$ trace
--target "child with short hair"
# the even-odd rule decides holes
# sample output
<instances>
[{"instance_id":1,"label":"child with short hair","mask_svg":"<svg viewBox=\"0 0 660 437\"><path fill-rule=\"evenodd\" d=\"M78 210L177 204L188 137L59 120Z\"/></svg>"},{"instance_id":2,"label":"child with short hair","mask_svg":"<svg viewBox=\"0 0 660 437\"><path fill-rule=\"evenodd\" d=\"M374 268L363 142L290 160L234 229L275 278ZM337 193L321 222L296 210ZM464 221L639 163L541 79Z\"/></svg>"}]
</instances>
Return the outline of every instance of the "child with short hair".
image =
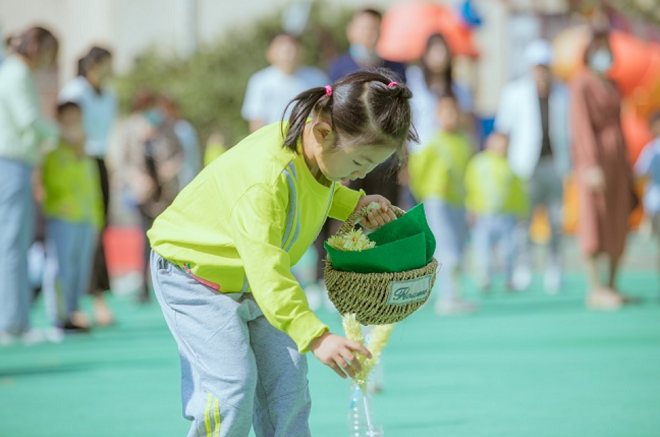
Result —
<instances>
[{"instance_id":1,"label":"child with short hair","mask_svg":"<svg viewBox=\"0 0 660 437\"><path fill-rule=\"evenodd\" d=\"M643 200L644 210L650 221L653 233L660 238L660 111L654 111L649 118L649 126L654 139L645 146L638 158L635 164L634 169L636 176L647 178Z\"/></svg>"},{"instance_id":2,"label":"child with short hair","mask_svg":"<svg viewBox=\"0 0 660 437\"><path fill-rule=\"evenodd\" d=\"M424 203L429 225L438 242L435 255L441 264L443 273L438 277L439 293L435 306L436 313L440 315L453 315L469 313L475 310L474 304L462 298L460 287L464 249L468 235L465 205L465 189L464 182L466 167L474 151L469 138L460 126L460 112L456 98L450 93L438 99L437 116L441 128L426 145L410 157L409 166L411 191L417 200Z\"/></svg>"},{"instance_id":3,"label":"child with short hair","mask_svg":"<svg viewBox=\"0 0 660 437\"><path fill-rule=\"evenodd\" d=\"M493 249L499 246L503 260L505 276L508 290L513 290L512 276L516 249L515 228L518 221L525 217L528 207L523 182L512 170L507 159L508 137L501 133L495 132L486 139L486 150L476 155L468 165L465 178L466 194L466 207L474 220L473 239L473 247L478 269L478 280L480 288L485 291L489 289L493 280Z\"/></svg>"},{"instance_id":4,"label":"child with short hair","mask_svg":"<svg viewBox=\"0 0 660 437\"><path fill-rule=\"evenodd\" d=\"M311 406L305 353L309 351L343 378L354 376L360 367L355 354L371 355L364 346L329 332L329 328L311 311L302 289L290 271L313 242L328 216L344 220L356 210L377 201L382 207L371 211L362 224L373 229L395 219L388 200L380 196L368 196L340 185L340 180L361 178L392 156L403 153L407 142L417 137L411 124L410 91L394 79L390 71L352 73L331 85L302 92L290 103L293 107L288 123L275 123L260 129L213 161L181 192L170 207L158 217L148 235L153 249L151 261L153 286L169 327L178 344L182 370L182 389L185 418L193 421L188 436L205 435L247 437L253 425L257 436L311 436L308 421Z\"/></svg>"},{"instance_id":5,"label":"child with short hair","mask_svg":"<svg viewBox=\"0 0 660 437\"><path fill-rule=\"evenodd\" d=\"M76 103L64 102L57 106L57 115L61 130L60 145L47 155L43 164L42 179L44 190L43 212L47 220L46 233L47 264L44 274L44 295L48 315L54 325L65 330L80 331L88 331L89 321L79 310L79 300L89 287L91 268L97 235L103 224L103 204L97 166L93 159L85 155L85 137L82 122L82 111Z\"/></svg>"}]
</instances>

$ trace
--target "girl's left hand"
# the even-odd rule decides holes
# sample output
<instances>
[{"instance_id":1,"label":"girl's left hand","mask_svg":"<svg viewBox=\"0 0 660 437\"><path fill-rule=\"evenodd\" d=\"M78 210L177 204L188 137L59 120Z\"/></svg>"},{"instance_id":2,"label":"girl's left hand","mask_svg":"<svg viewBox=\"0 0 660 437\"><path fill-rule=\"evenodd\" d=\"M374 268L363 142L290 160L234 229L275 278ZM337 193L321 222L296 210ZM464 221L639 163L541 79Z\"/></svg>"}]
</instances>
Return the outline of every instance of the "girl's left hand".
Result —
<instances>
[{"instance_id":1,"label":"girl's left hand","mask_svg":"<svg viewBox=\"0 0 660 437\"><path fill-rule=\"evenodd\" d=\"M356 210L357 210L367 207L373 202L380 204L380 208L375 208L370 211L365 219L360 222L362 226L368 229L372 229L380 227L396 219L396 216L391 208L391 202L383 196L377 195L369 195L367 196L363 196L359 201Z\"/></svg>"}]
</instances>

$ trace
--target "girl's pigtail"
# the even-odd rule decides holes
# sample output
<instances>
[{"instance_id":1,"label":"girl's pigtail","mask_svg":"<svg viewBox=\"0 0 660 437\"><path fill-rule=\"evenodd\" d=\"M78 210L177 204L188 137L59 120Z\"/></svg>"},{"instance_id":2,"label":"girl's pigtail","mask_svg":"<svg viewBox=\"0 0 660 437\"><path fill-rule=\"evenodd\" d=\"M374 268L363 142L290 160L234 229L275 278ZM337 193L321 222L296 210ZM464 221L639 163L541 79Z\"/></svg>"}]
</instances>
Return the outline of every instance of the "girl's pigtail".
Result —
<instances>
[{"instance_id":1,"label":"girl's pigtail","mask_svg":"<svg viewBox=\"0 0 660 437\"><path fill-rule=\"evenodd\" d=\"M314 110L319 111L326 106L331 98L331 93L327 93L327 87L316 87L301 93L292 100L287 106L284 112L282 120L284 122L284 115L290 106L294 105L293 109L289 118L286 135L282 132L284 139L283 146L297 153L297 143L302 137L307 120ZM282 124L282 129L284 129L284 123Z\"/></svg>"}]
</instances>

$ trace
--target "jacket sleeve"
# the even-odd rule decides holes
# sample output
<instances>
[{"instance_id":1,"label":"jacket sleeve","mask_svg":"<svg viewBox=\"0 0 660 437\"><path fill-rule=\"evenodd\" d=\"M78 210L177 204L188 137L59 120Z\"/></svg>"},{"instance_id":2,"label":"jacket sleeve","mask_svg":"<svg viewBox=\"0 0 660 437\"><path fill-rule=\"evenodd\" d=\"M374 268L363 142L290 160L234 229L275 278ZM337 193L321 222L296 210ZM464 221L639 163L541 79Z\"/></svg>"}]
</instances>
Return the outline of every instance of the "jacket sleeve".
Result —
<instances>
[{"instance_id":1,"label":"jacket sleeve","mask_svg":"<svg viewBox=\"0 0 660 437\"><path fill-rule=\"evenodd\" d=\"M329 329L310 309L305 294L297 281L291 273L289 254L280 247L285 225L285 207L281 204L276 195L267 185L255 185L246 192L233 207L230 216L230 227L235 245L243 264L252 293L267 320L276 328L288 334L296 344L301 353L308 352L311 341Z\"/></svg>"},{"instance_id":2,"label":"jacket sleeve","mask_svg":"<svg viewBox=\"0 0 660 437\"><path fill-rule=\"evenodd\" d=\"M575 166L576 170L582 170L601 165L598 155L598 147L593 127L587 102L586 87L582 80L579 79L572 83L571 94L571 104L570 108L571 116L571 124L573 139L573 155L575 159Z\"/></svg>"},{"instance_id":3,"label":"jacket sleeve","mask_svg":"<svg viewBox=\"0 0 660 437\"><path fill-rule=\"evenodd\" d=\"M27 77L21 77L12 88L10 87L10 95L6 101L9 106L11 106L10 111L16 124L20 131L24 132L29 130L33 130L39 138L50 141L54 143L59 135L59 128L56 123L46 119L42 116L39 102L36 90L32 81Z\"/></svg>"},{"instance_id":4,"label":"jacket sleeve","mask_svg":"<svg viewBox=\"0 0 660 437\"><path fill-rule=\"evenodd\" d=\"M509 83L503 90L501 94L500 101L496 115L495 122L495 131L509 135L515 122L516 115L515 111L516 105L513 85Z\"/></svg>"},{"instance_id":5,"label":"jacket sleeve","mask_svg":"<svg viewBox=\"0 0 660 437\"><path fill-rule=\"evenodd\" d=\"M264 110L266 109L267 105L262 84L262 76L259 71L250 77L247 87L241 111L241 117L247 121L259 120L264 121L265 117Z\"/></svg>"},{"instance_id":6,"label":"jacket sleeve","mask_svg":"<svg viewBox=\"0 0 660 437\"><path fill-rule=\"evenodd\" d=\"M335 185L335 189L329 214L330 217L339 220L344 221L354 212L360 198L365 195L364 190L356 191L348 188L338 183Z\"/></svg>"}]
</instances>

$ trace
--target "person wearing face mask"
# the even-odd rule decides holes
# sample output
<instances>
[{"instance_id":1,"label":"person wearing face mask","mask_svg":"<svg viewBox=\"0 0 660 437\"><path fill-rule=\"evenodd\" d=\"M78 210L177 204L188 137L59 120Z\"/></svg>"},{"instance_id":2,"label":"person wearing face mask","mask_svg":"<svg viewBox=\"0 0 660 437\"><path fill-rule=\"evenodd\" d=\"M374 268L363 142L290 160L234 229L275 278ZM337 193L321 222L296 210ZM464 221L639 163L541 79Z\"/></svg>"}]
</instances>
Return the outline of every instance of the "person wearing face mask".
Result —
<instances>
[{"instance_id":1,"label":"person wearing face mask","mask_svg":"<svg viewBox=\"0 0 660 437\"><path fill-rule=\"evenodd\" d=\"M61 130L60 145L45 157L42 173L42 180L44 191L43 211L46 218L46 248L47 258L44 276L44 292L47 314L55 327L74 332L86 332L89 328L89 321L79 308L80 297L88 290L91 273L91 267L98 234L104 222L103 202L96 161L85 154L85 139L81 108L74 102L65 102L58 105L57 112Z\"/></svg>"},{"instance_id":2,"label":"person wearing face mask","mask_svg":"<svg viewBox=\"0 0 660 437\"><path fill-rule=\"evenodd\" d=\"M45 119L42 114L35 81L34 73L50 67L55 61L58 50L58 42L51 32L41 27L31 27L19 36L11 38L12 47L11 54L0 64L0 174L2 178L0 185L0 279L0 346L18 340L29 343L43 339L43 333L30 328L29 314L32 297L28 276L28 251L32 242L34 229L34 215L32 174L39 161L41 147L46 140L57 141L58 127L54 122Z\"/></svg>"},{"instance_id":3,"label":"person wearing face mask","mask_svg":"<svg viewBox=\"0 0 660 437\"><path fill-rule=\"evenodd\" d=\"M596 310L614 310L620 308L627 300L616 288L616 279L620 260L624 250L628 227L628 217L636 202L633 185L633 175L621 126L620 116L622 99L619 88L606 76L614 63L608 32L596 31L585 52L584 59L586 68L575 78L571 85L572 98L571 115L573 138L573 152L578 189L579 209L578 234L580 247L587 261L590 285L586 300L587 307ZM607 264L607 278L604 282L600 276L598 267L601 260Z\"/></svg>"},{"instance_id":4,"label":"person wearing face mask","mask_svg":"<svg viewBox=\"0 0 660 437\"><path fill-rule=\"evenodd\" d=\"M288 116L289 112L284 112L291 99L300 93L311 88L323 86L329 82L328 78L322 71L315 68L299 65L300 47L300 41L293 35L285 33L278 33L272 38L267 53L267 58L270 66L253 74L249 80L241 112L243 118L249 122L250 131L253 132L265 126L282 120L282 115Z\"/></svg>"},{"instance_id":5,"label":"person wearing face mask","mask_svg":"<svg viewBox=\"0 0 660 437\"><path fill-rule=\"evenodd\" d=\"M503 89L495 122L495 130L509 136L510 142L508 157L512 170L526 182L530 207L530 215L518 223L519 253L512 284L518 290L527 289L532 281L532 260L530 234L531 217L538 206L543 206L548 216L551 232L549 255L545 268L544 287L547 293L558 293L561 283L561 242L563 194L563 178L570 169L569 100L568 89L553 78L550 68L553 56L552 47L549 42L540 39L531 42L525 49L524 56L530 72L513 80Z\"/></svg>"},{"instance_id":6,"label":"person wearing face mask","mask_svg":"<svg viewBox=\"0 0 660 437\"><path fill-rule=\"evenodd\" d=\"M160 97L149 91L143 90L137 92L133 102L133 113L127 119L123 128L123 154L121 162L122 178L129 194L136 204L141 220L142 228L145 234L151 227L155 218L170 205L180 190L179 180L178 176L184 161L184 151L171 123L167 119L161 107ZM145 236L143 274L143 285L139 299L142 304L150 300L149 285L150 276L148 268L151 249Z\"/></svg>"},{"instance_id":7,"label":"person wearing face mask","mask_svg":"<svg viewBox=\"0 0 660 437\"><path fill-rule=\"evenodd\" d=\"M350 45L349 50L333 62L329 69L330 80L335 81L349 74L363 69L386 68L395 73L401 81L406 82L406 72L403 64L383 59L377 54L376 48L380 35L380 29L382 21L382 14L374 9L363 9L354 13L347 29L347 35Z\"/></svg>"},{"instance_id":8,"label":"person wearing face mask","mask_svg":"<svg viewBox=\"0 0 660 437\"><path fill-rule=\"evenodd\" d=\"M78 104L82 110L83 124L86 138L85 147L85 153L97 162L99 179L102 191L104 208L104 224L108 221L108 208L110 201L109 179L105 161L110 133L116 119L118 110L116 94L107 84L112 74L112 53L105 48L94 46L89 51L79 62L78 76L67 83L60 92L58 96L58 102L73 102ZM110 289L110 282L103 244L102 231L95 251L90 284L90 292L94 298L94 307L97 325L108 325L113 323L114 319L111 311L105 300L103 293Z\"/></svg>"}]
</instances>

